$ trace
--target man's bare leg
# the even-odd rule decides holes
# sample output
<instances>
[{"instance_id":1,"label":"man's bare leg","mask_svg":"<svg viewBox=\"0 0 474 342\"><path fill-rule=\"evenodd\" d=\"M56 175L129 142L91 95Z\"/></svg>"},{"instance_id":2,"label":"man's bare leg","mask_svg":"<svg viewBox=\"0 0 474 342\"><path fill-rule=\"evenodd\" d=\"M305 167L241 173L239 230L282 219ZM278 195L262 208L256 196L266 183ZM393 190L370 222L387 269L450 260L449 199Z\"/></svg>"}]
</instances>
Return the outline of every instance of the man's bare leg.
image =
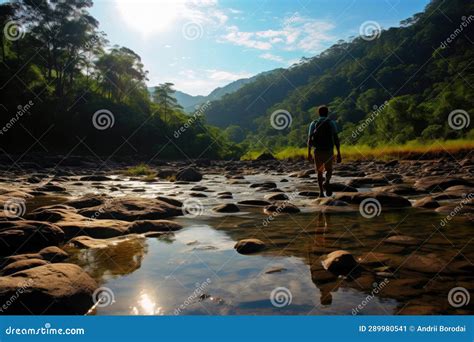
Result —
<instances>
[{"instance_id":1,"label":"man's bare leg","mask_svg":"<svg viewBox=\"0 0 474 342\"><path fill-rule=\"evenodd\" d=\"M324 193L324 189L323 185L324 179L323 172L318 170L317 173L318 183L320 191L320 193L319 197L325 197Z\"/></svg>"}]
</instances>

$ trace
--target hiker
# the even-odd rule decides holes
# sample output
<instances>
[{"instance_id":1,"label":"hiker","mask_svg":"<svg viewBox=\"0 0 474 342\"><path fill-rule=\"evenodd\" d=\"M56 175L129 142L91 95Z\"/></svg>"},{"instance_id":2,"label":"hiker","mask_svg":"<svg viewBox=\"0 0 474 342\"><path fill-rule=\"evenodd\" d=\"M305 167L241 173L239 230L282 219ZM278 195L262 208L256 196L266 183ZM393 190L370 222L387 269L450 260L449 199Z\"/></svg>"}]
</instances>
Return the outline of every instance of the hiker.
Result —
<instances>
[{"instance_id":1,"label":"hiker","mask_svg":"<svg viewBox=\"0 0 474 342\"><path fill-rule=\"evenodd\" d=\"M307 145L308 147L308 160L312 161L311 149L314 148L314 161L318 179L318 183L320 191L320 197L325 197L324 190L327 196L331 196L332 192L330 188L330 180L332 175L334 154L334 146L336 146L337 152L337 163L341 162L340 144L338 136L338 129L335 121L328 118L328 107L324 106L320 106L318 109L319 117L310 124L309 128ZM326 176L325 183L323 173L326 170Z\"/></svg>"}]
</instances>

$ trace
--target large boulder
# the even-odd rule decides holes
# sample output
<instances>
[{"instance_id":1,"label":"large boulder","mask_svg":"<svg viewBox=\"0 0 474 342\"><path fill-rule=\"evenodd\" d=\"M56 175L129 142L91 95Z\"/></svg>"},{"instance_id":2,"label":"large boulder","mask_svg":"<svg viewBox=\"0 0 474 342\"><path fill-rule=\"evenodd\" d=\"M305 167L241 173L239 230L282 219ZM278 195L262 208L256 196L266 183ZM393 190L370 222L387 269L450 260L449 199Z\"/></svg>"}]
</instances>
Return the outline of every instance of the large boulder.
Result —
<instances>
[{"instance_id":1,"label":"large boulder","mask_svg":"<svg viewBox=\"0 0 474 342\"><path fill-rule=\"evenodd\" d=\"M17 272L35 267L42 266L48 264L48 262L42 259L32 258L30 259L20 260L9 264L0 271L1 275L9 275Z\"/></svg>"},{"instance_id":2,"label":"large boulder","mask_svg":"<svg viewBox=\"0 0 474 342\"><path fill-rule=\"evenodd\" d=\"M193 168L186 168L178 171L176 175L176 180L178 181L182 181L197 182L201 180L202 180L202 174Z\"/></svg>"},{"instance_id":3,"label":"large boulder","mask_svg":"<svg viewBox=\"0 0 474 342\"><path fill-rule=\"evenodd\" d=\"M333 273L338 274L347 274L351 272L358 264L352 254L347 251L343 250L338 250L328 254L322 262L323 267L327 270Z\"/></svg>"},{"instance_id":4,"label":"large boulder","mask_svg":"<svg viewBox=\"0 0 474 342\"><path fill-rule=\"evenodd\" d=\"M103 205L81 209L79 213L84 216L99 219L111 219L128 221L165 219L170 217L184 215L181 209L169 203L154 199L130 197L121 197L119 198L114 198L109 200Z\"/></svg>"},{"instance_id":5,"label":"large boulder","mask_svg":"<svg viewBox=\"0 0 474 342\"><path fill-rule=\"evenodd\" d=\"M96 282L85 272L79 266L72 264L59 263L40 266L21 271L5 277L0 277L0 303L10 303L2 313L11 315L20 314L49 315L81 315L86 313L90 309L93 304L93 293L98 287Z\"/></svg>"},{"instance_id":6,"label":"large boulder","mask_svg":"<svg viewBox=\"0 0 474 342\"><path fill-rule=\"evenodd\" d=\"M238 253L243 254L249 254L256 253L266 248L265 243L258 239L244 239L237 242L234 247L237 251Z\"/></svg>"},{"instance_id":7,"label":"large boulder","mask_svg":"<svg viewBox=\"0 0 474 342\"><path fill-rule=\"evenodd\" d=\"M24 220L20 221L0 221L0 255L4 256L24 252L35 252L47 246L56 246L64 241L64 232L56 225L44 222Z\"/></svg>"}]
</instances>

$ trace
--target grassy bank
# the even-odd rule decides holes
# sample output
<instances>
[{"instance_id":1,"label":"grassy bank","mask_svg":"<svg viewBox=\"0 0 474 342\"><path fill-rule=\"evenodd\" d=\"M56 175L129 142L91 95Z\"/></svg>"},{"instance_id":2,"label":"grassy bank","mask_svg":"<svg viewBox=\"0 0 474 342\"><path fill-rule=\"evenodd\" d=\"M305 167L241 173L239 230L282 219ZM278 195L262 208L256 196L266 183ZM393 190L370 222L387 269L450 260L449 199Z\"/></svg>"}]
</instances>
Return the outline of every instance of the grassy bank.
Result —
<instances>
[{"instance_id":1,"label":"grassy bank","mask_svg":"<svg viewBox=\"0 0 474 342\"><path fill-rule=\"evenodd\" d=\"M380 145L375 147L371 147L367 145L345 145L341 146L341 151L344 160L379 159L383 160L394 159L401 159L413 157L417 155L428 154L437 154L442 155L447 153L454 154L463 151L472 150L474 147L474 140L466 139L461 139L457 140L450 140L444 141L438 140L427 142L412 141L401 145ZM307 148L288 147L277 151L274 155L277 159L294 159L305 158L307 154ZM242 156L242 160L252 160L257 158L265 150L251 151Z\"/></svg>"}]
</instances>

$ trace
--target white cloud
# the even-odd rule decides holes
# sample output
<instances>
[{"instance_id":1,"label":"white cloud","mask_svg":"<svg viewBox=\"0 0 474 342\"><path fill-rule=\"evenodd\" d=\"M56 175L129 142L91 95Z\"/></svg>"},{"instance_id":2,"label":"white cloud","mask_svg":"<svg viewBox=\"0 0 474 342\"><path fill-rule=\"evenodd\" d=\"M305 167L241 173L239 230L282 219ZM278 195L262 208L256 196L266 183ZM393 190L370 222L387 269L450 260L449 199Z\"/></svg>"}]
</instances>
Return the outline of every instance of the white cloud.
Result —
<instances>
[{"instance_id":1,"label":"white cloud","mask_svg":"<svg viewBox=\"0 0 474 342\"><path fill-rule=\"evenodd\" d=\"M266 53L259 55L259 57L264 59L273 61L283 63L285 63L285 61L282 57L269 53Z\"/></svg>"},{"instance_id":2,"label":"white cloud","mask_svg":"<svg viewBox=\"0 0 474 342\"><path fill-rule=\"evenodd\" d=\"M240 31L238 27L234 25L227 27L227 32L220 37L219 41L232 43L232 44L260 50L270 50L273 48L281 48L285 50L299 50L310 53L314 53L324 48L327 43L336 40L329 32L335 27L334 23L302 16L296 13L292 16L284 19L280 28L252 32Z\"/></svg>"},{"instance_id":3,"label":"white cloud","mask_svg":"<svg viewBox=\"0 0 474 342\"><path fill-rule=\"evenodd\" d=\"M224 70L210 69L199 70L185 69L178 72L178 76L170 77L160 77L160 83L164 78L175 84L175 89L185 92L192 95L206 95L216 88L224 86L231 82L236 80L253 76L253 74L246 72L232 72Z\"/></svg>"}]
</instances>

